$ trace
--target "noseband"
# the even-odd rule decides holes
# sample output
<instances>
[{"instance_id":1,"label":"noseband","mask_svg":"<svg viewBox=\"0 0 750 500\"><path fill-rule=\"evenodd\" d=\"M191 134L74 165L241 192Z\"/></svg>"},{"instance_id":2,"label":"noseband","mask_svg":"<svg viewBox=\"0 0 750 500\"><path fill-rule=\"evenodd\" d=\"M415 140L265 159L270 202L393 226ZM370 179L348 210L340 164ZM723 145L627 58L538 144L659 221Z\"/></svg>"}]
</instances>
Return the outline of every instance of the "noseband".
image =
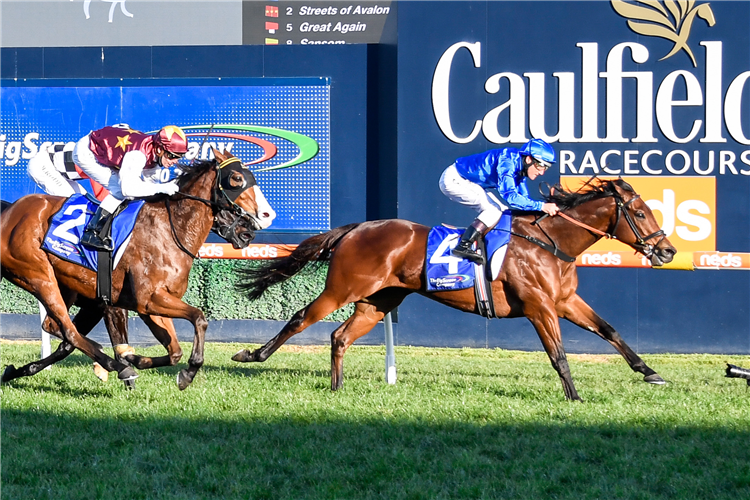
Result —
<instances>
[{"instance_id":1,"label":"noseband","mask_svg":"<svg viewBox=\"0 0 750 500\"><path fill-rule=\"evenodd\" d=\"M654 248L659 245L666 236L663 230L661 229L647 236L642 236L632 217L626 209L626 207L641 197L637 194L625 203L619 193L612 194L616 198L617 216L612 232L617 228L621 215L623 215L637 240L631 246L642 253L645 257L650 259L654 252ZM649 244L646 241L660 236L661 237L654 246ZM611 238L617 239L612 233Z\"/></svg>"}]
</instances>

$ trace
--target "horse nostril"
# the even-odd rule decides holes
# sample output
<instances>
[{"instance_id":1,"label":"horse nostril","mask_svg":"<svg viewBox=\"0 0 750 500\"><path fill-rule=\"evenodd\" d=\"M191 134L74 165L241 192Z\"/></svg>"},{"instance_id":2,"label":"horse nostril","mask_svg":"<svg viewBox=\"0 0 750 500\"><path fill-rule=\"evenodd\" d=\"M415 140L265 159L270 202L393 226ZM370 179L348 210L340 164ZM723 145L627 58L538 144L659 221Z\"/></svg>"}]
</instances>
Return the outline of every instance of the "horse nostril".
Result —
<instances>
[{"instance_id":1,"label":"horse nostril","mask_svg":"<svg viewBox=\"0 0 750 500\"><path fill-rule=\"evenodd\" d=\"M671 248L666 248L661 250L661 254L665 257L667 257L671 258L675 255L676 251L675 249L670 247Z\"/></svg>"}]
</instances>

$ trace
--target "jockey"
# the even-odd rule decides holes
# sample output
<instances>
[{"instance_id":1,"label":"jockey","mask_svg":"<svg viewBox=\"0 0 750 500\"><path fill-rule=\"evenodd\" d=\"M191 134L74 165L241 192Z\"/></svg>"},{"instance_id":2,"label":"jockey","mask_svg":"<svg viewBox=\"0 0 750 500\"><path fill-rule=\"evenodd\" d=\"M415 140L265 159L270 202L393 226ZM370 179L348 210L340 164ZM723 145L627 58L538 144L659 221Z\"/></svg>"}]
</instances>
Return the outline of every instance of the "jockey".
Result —
<instances>
[{"instance_id":1,"label":"jockey","mask_svg":"<svg viewBox=\"0 0 750 500\"><path fill-rule=\"evenodd\" d=\"M153 135L147 134L131 129L126 125L116 125L103 128L92 132L80 139L73 150L73 161L86 175L109 190L109 194L102 202L87 226L81 239L82 244L100 250L112 251L112 243L101 236L108 220L124 199L147 197L163 193L171 196L179 190L175 177L179 174L176 164L187 151L187 139L184 133L179 127L172 125L166 126Z\"/></svg>"},{"instance_id":2,"label":"jockey","mask_svg":"<svg viewBox=\"0 0 750 500\"><path fill-rule=\"evenodd\" d=\"M479 263L484 263L484 257L471 247L481 236L497 224L504 210L511 209L526 211L541 211L554 216L559 210L556 204L533 200L529 196L525 181L526 177L533 180L542 175L556 160L555 150L542 139L533 139L525 144L521 149L511 148L493 149L486 152L459 158L443 172L439 184L441 190L449 199L470 207L480 213L463 234L452 254ZM485 190L496 188L500 194L504 202L490 200Z\"/></svg>"}]
</instances>

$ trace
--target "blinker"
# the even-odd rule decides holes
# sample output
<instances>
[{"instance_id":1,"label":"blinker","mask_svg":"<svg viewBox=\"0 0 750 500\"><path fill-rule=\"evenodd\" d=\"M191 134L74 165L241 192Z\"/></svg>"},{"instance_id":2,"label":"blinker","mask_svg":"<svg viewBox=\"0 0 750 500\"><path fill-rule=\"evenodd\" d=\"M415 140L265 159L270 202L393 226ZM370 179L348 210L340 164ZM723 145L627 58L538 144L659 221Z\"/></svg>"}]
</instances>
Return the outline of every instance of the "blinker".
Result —
<instances>
[{"instance_id":1,"label":"blinker","mask_svg":"<svg viewBox=\"0 0 750 500\"><path fill-rule=\"evenodd\" d=\"M220 178L219 183L221 188L229 199L233 202L247 189L257 185L253 172L246 168L239 159L233 157L226 160L219 165ZM231 186L231 175L235 172L240 173L244 180L242 184L238 186Z\"/></svg>"}]
</instances>

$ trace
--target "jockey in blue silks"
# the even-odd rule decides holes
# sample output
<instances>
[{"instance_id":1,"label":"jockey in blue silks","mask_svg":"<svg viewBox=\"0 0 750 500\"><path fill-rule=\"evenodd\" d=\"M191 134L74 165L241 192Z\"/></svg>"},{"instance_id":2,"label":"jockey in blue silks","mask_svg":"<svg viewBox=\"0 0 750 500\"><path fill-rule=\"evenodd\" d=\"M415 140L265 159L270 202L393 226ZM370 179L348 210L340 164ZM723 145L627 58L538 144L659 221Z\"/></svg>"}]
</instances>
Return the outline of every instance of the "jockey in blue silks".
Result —
<instances>
[{"instance_id":1,"label":"jockey in blue silks","mask_svg":"<svg viewBox=\"0 0 750 500\"><path fill-rule=\"evenodd\" d=\"M542 175L556 160L555 150L542 139L533 139L519 149L508 147L459 158L443 172L439 184L441 190L449 199L475 209L479 214L472 224L467 228L452 253L457 256L479 263L484 263L484 257L472 248L473 243L497 224L504 210L508 208L525 211L541 211L554 216L559 210L556 204L530 199L525 181L526 177L533 180ZM489 198L485 190L496 188L504 201Z\"/></svg>"}]
</instances>

